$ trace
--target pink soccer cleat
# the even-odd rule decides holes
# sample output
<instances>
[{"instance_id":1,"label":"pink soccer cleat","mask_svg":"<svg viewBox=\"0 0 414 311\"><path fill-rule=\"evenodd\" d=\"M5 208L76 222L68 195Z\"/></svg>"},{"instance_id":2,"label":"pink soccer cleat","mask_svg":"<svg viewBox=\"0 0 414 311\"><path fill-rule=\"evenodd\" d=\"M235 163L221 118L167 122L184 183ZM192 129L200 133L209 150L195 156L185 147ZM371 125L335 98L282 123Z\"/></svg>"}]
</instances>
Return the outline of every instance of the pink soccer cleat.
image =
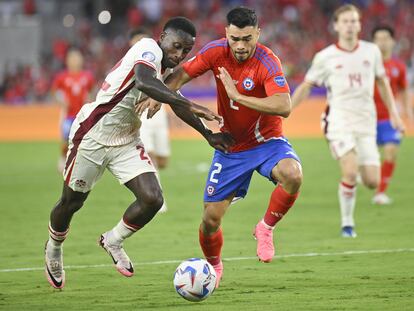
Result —
<instances>
[{"instance_id":1,"label":"pink soccer cleat","mask_svg":"<svg viewBox=\"0 0 414 311\"><path fill-rule=\"evenodd\" d=\"M108 253L113 261L118 272L127 277L131 277L134 273L134 269L132 263L123 248L122 244L118 245L112 245L107 242L107 231L101 235L99 241L98 239L98 244Z\"/></svg>"},{"instance_id":2,"label":"pink soccer cleat","mask_svg":"<svg viewBox=\"0 0 414 311\"><path fill-rule=\"evenodd\" d=\"M253 234L257 242L257 255L260 261L267 263L271 262L275 253L273 242L273 230L265 227L265 226L261 220L256 226Z\"/></svg>"},{"instance_id":3,"label":"pink soccer cleat","mask_svg":"<svg viewBox=\"0 0 414 311\"><path fill-rule=\"evenodd\" d=\"M216 283L215 288L218 288L223 274L223 264L221 260L220 261L218 264L212 266L215 270L216 274Z\"/></svg>"}]
</instances>

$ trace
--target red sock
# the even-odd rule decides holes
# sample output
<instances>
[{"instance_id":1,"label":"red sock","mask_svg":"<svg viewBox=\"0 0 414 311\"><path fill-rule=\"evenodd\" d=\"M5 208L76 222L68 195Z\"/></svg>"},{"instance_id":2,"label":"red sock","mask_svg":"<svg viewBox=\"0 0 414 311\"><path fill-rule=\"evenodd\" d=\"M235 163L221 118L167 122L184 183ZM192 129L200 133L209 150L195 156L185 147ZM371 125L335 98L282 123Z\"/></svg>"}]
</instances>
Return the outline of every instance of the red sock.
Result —
<instances>
[{"instance_id":1,"label":"red sock","mask_svg":"<svg viewBox=\"0 0 414 311\"><path fill-rule=\"evenodd\" d=\"M380 184L377 191L379 193L385 192L388 186L392 176L395 166L395 162L384 161L381 168L381 179Z\"/></svg>"},{"instance_id":2,"label":"red sock","mask_svg":"<svg viewBox=\"0 0 414 311\"><path fill-rule=\"evenodd\" d=\"M220 262L221 258L221 251L223 244L223 236L221 226L218 231L211 235L206 235L200 228L199 233L199 242L203 252L208 262L214 266Z\"/></svg>"},{"instance_id":3,"label":"red sock","mask_svg":"<svg viewBox=\"0 0 414 311\"><path fill-rule=\"evenodd\" d=\"M288 193L284 190L282 186L278 186L273 192L271 196L268 208L265 214L263 219L266 224L272 227L274 227L278 221L280 221L294 203L298 195L298 192L292 195Z\"/></svg>"}]
</instances>

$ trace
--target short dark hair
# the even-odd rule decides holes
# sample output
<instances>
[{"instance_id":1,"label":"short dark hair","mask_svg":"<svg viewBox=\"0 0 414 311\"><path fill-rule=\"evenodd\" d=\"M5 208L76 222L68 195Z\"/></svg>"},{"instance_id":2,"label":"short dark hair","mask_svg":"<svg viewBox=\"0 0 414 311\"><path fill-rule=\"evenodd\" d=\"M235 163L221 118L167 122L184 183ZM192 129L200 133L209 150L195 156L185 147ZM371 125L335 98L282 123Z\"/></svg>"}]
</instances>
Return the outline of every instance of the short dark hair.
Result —
<instances>
[{"instance_id":1,"label":"short dark hair","mask_svg":"<svg viewBox=\"0 0 414 311\"><path fill-rule=\"evenodd\" d=\"M192 37L196 37L196 29L194 25L188 18L180 16L176 17L174 17L168 20L164 26L163 31L166 31L167 29L180 30L191 35Z\"/></svg>"},{"instance_id":2,"label":"short dark hair","mask_svg":"<svg viewBox=\"0 0 414 311\"><path fill-rule=\"evenodd\" d=\"M258 21L257 16L254 10L246 7L240 6L235 8L228 12L227 17L227 25L231 25L231 24L236 26L239 28L243 28L247 26L256 26L258 25Z\"/></svg>"},{"instance_id":3,"label":"short dark hair","mask_svg":"<svg viewBox=\"0 0 414 311\"><path fill-rule=\"evenodd\" d=\"M151 36L151 34L150 30L144 27L141 27L133 29L129 32L128 37L130 40L136 36L138 35L142 35Z\"/></svg>"},{"instance_id":4,"label":"short dark hair","mask_svg":"<svg viewBox=\"0 0 414 311\"><path fill-rule=\"evenodd\" d=\"M374 27L371 33L371 37L374 38L374 37L378 31L387 31L393 39L395 34L394 31L394 30L391 26L387 25L376 25L378 26Z\"/></svg>"}]
</instances>

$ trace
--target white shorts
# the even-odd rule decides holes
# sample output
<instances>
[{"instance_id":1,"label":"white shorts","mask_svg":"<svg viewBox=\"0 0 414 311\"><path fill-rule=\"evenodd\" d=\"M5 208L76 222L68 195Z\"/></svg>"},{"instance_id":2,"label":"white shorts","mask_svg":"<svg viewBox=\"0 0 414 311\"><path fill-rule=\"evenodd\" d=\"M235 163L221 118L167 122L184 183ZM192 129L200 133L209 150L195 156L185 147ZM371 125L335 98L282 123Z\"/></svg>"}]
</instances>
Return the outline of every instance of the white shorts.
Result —
<instances>
[{"instance_id":1,"label":"white shorts","mask_svg":"<svg viewBox=\"0 0 414 311\"><path fill-rule=\"evenodd\" d=\"M142 123L140 130L140 137L144 145L147 152L158 156L165 157L169 157L171 153L170 143L169 136L168 121L167 112L162 108L150 119L146 119L146 111L141 118Z\"/></svg>"},{"instance_id":2,"label":"white shorts","mask_svg":"<svg viewBox=\"0 0 414 311\"><path fill-rule=\"evenodd\" d=\"M65 182L72 190L85 193L90 191L102 175L106 167L119 181L121 185L124 184L139 175L148 172L156 172L156 171L140 140L125 145L117 146L105 146L86 136L80 143L78 148L70 141L67 159L66 167L63 173Z\"/></svg>"},{"instance_id":3,"label":"white shorts","mask_svg":"<svg viewBox=\"0 0 414 311\"><path fill-rule=\"evenodd\" d=\"M327 137L329 144L330 149L333 157L337 160L343 156L348 152L353 149L357 152L358 165L363 166L372 165L376 166L380 166L380 157L378 149L376 142L376 136L372 135L351 133L344 133L338 134L328 133Z\"/></svg>"}]
</instances>

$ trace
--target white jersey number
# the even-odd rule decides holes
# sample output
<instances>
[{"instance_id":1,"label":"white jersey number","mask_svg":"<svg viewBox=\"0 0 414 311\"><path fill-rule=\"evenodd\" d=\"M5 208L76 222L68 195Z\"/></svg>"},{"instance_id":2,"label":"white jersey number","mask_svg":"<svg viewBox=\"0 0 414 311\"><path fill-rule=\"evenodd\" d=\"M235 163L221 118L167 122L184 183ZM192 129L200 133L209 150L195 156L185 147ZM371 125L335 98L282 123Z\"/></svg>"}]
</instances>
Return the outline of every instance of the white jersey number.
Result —
<instances>
[{"instance_id":1,"label":"white jersey number","mask_svg":"<svg viewBox=\"0 0 414 311\"><path fill-rule=\"evenodd\" d=\"M213 183L218 183L218 179L214 177L216 176L214 175L216 175L220 173L222 169L222 165L219 163L214 163L214 165L212 166L216 167L216 169L212 171L209 181Z\"/></svg>"},{"instance_id":2,"label":"white jersey number","mask_svg":"<svg viewBox=\"0 0 414 311\"><path fill-rule=\"evenodd\" d=\"M232 100L230 100L230 108L234 109L235 110L239 110L239 107L235 105L234 101Z\"/></svg>"}]
</instances>

